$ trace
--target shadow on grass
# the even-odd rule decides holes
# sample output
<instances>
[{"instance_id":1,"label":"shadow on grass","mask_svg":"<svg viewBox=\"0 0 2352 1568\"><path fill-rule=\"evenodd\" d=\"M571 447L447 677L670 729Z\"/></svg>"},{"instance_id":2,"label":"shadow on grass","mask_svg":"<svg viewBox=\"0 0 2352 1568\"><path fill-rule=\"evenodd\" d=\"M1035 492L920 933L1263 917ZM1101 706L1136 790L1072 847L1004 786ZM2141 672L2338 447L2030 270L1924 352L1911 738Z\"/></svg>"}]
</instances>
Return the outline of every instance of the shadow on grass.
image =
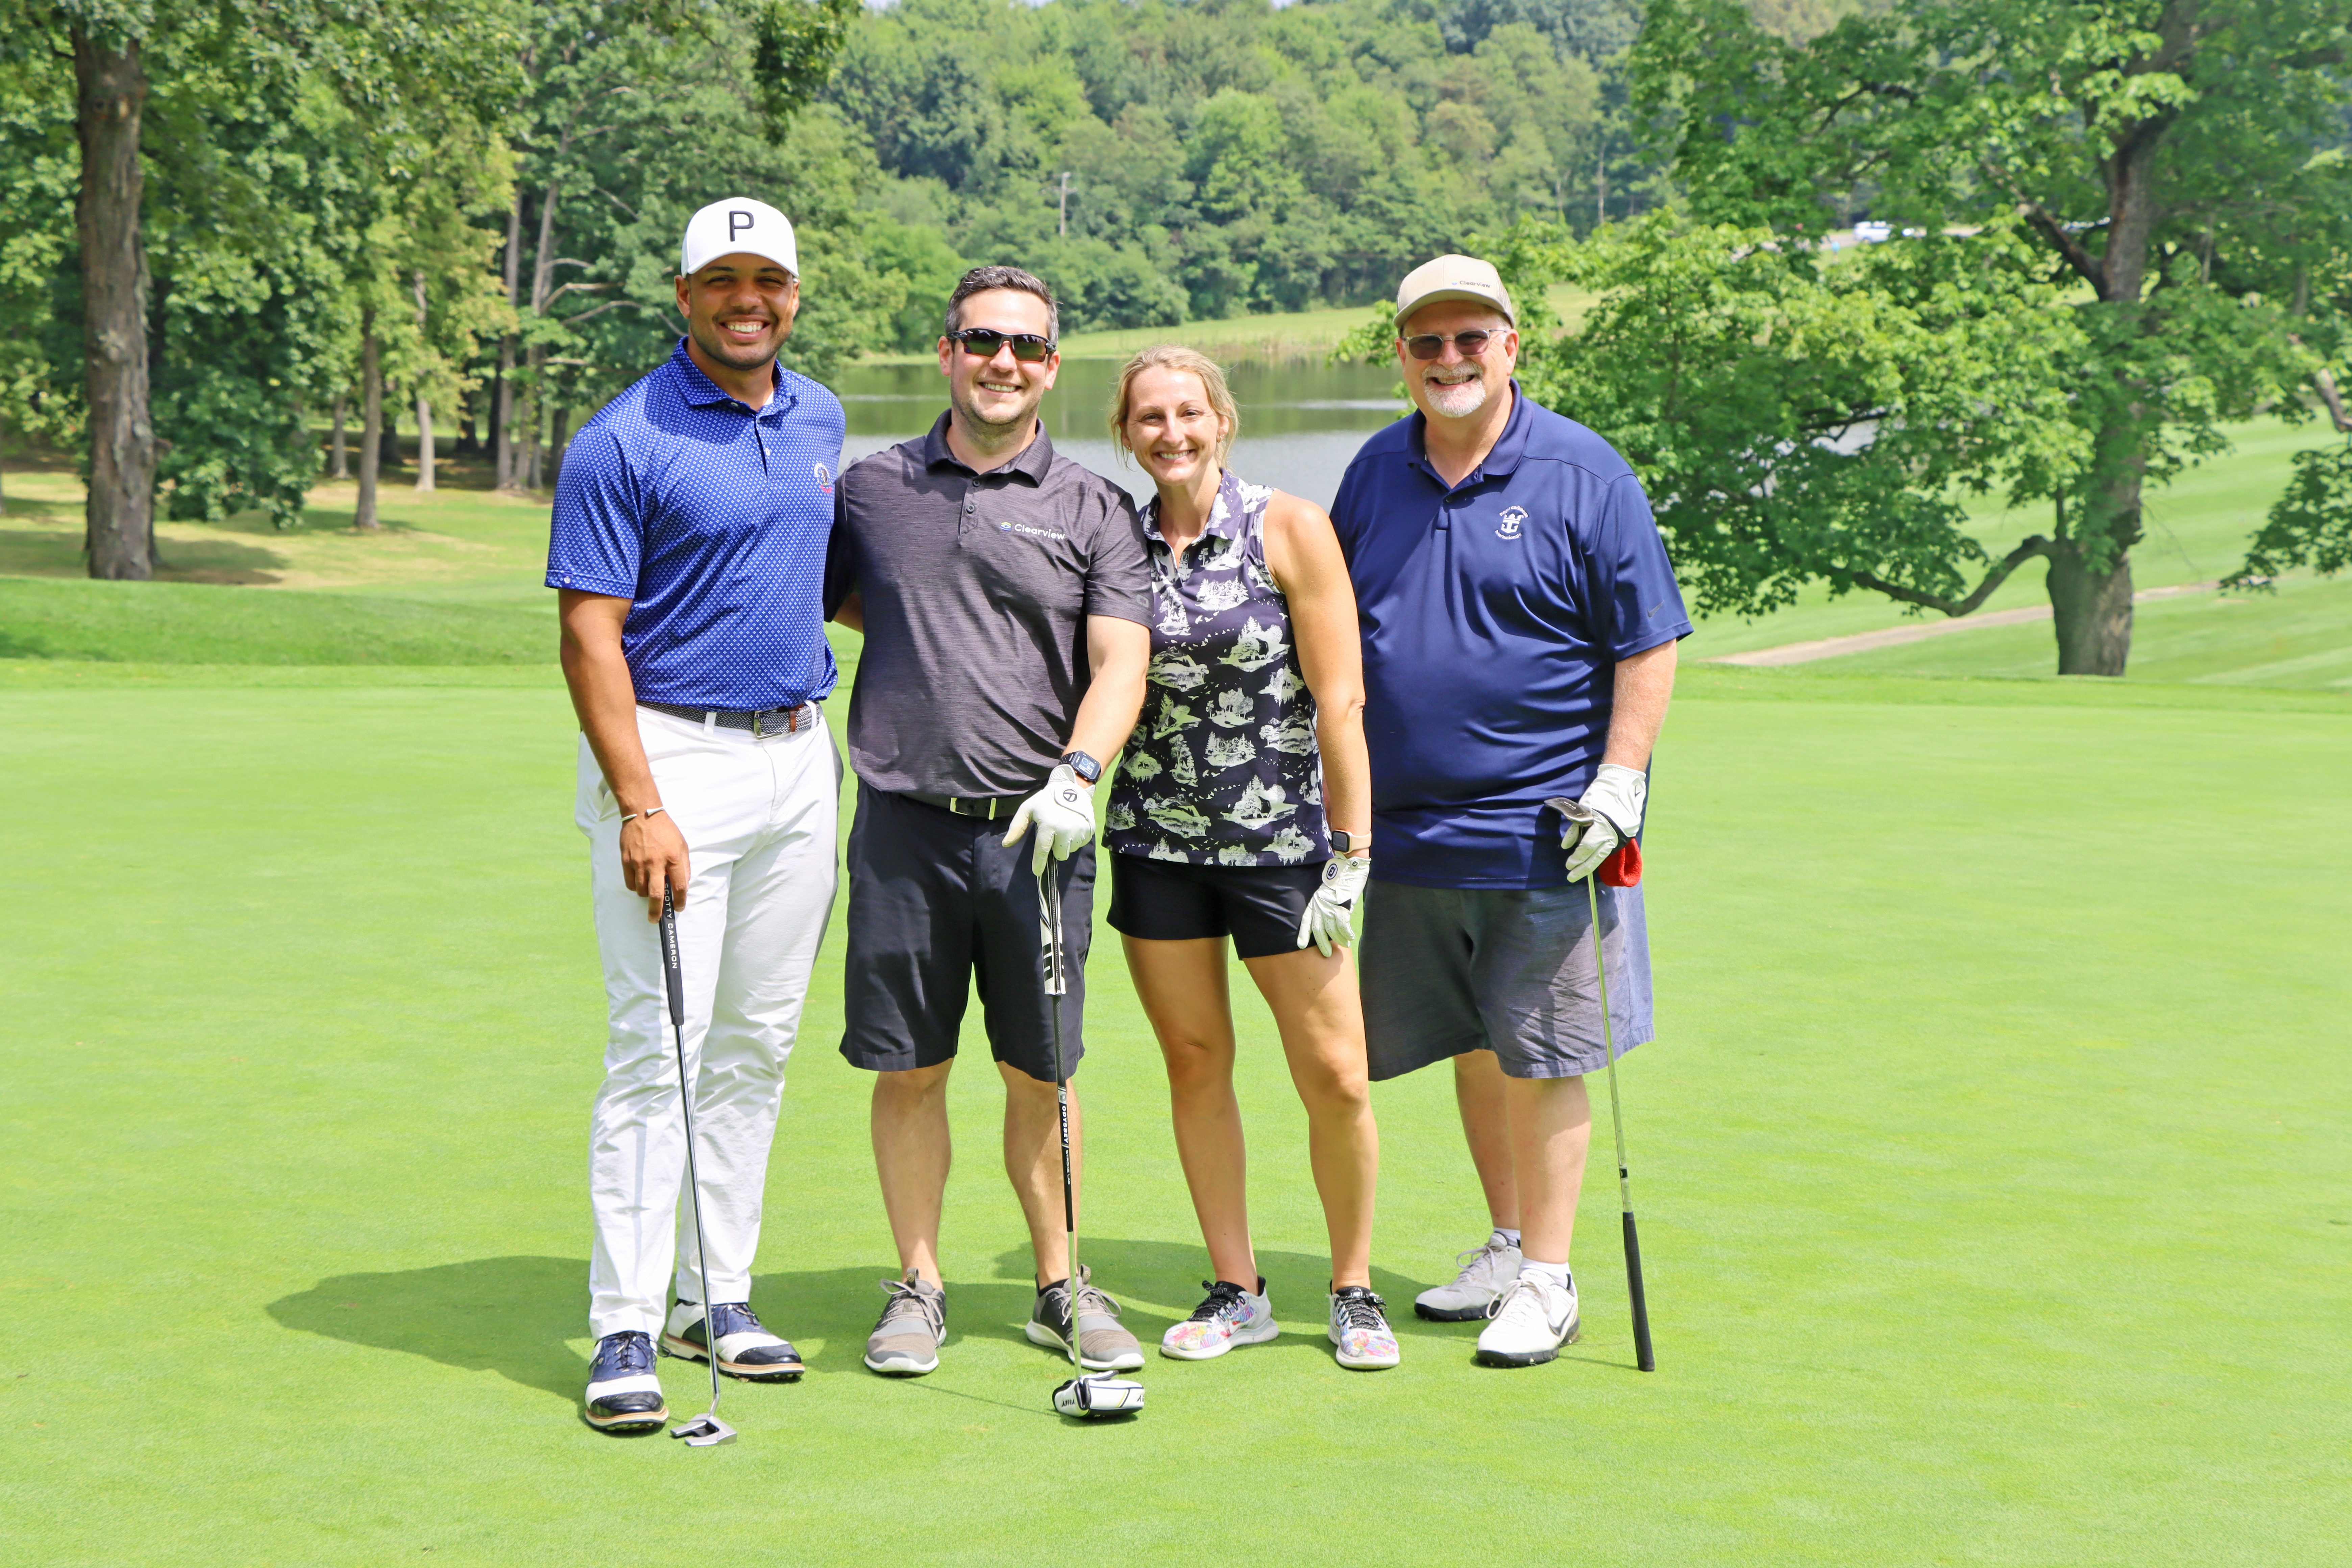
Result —
<instances>
[{"instance_id":1,"label":"shadow on grass","mask_svg":"<svg viewBox=\"0 0 2352 1568\"><path fill-rule=\"evenodd\" d=\"M580 1258L510 1255L403 1271L340 1275L268 1304L270 1317L289 1330L430 1359L464 1371L494 1371L513 1383L577 1403L588 1364L575 1343L586 1338L587 1262ZM752 1304L773 1331L803 1343L811 1375L870 1375L862 1365L865 1340L884 1303L878 1282L896 1272L879 1258L874 1266L760 1275L753 1285ZM1138 1298L1187 1305L1198 1296L1207 1260L1198 1245L1081 1236L1081 1257L1101 1286L1124 1306L1124 1321L1149 1352L1187 1307L1171 1314L1142 1305ZM1024 1246L998 1254L992 1281L950 1280L947 1349L967 1337L1002 1341L1053 1354L1028 1342L1024 1328L1035 1299L1029 1253ZM1259 1260L1286 1328L1280 1343L1320 1353L1328 1264L1319 1255L1260 1250ZM1389 1301L1391 1322L1402 1340L1431 1342L1423 1353L1469 1355L1477 1325L1426 1323L1412 1315L1412 1299L1425 1284L1376 1268L1374 1286Z\"/></svg>"}]
</instances>

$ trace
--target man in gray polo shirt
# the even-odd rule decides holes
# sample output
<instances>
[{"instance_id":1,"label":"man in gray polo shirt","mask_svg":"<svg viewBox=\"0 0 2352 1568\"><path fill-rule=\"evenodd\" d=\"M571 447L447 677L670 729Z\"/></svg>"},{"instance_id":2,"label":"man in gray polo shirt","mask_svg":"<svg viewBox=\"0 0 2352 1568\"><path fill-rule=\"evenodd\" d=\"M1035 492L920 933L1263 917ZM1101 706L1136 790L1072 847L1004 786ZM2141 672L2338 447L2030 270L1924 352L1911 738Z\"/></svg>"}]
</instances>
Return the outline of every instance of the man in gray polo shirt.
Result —
<instances>
[{"instance_id":1,"label":"man in gray polo shirt","mask_svg":"<svg viewBox=\"0 0 2352 1568\"><path fill-rule=\"evenodd\" d=\"M828 595L835 619L866 636L848 721L848 754L861 784L850 842L844 1057L877 1073L870 1119L877 1171L903 1272L869 1341L866 1364L885 1375L919 1375L937 1367L947 1305L936 1253L950 1143L945 1094L968 994L976 979L992 1054L1006 1088L1004 1161L1030 1230L1039 1289L1027 1336L1102 1372L1139 1368L1142 1353L1110 1298L1069 1273L1059 1188L1059 1126L1041 956L1038 874L1058 879L1068 936L1070 976L1060 1019L1066 1065L1082 1057L1083 969L1092 923L1093 783L1132 728L1143 700L1151 602L1142 531L1126 494L1055 451L1035 414L1058 369L1056 310L1045 284L1016 268L984 267L967 274L952 295L938 350L951 404L929 434L858 462L840 478ZM1072 1093L1072 1154L1079 1154L1077 1100Z\"/></svg>"}]
</instances>

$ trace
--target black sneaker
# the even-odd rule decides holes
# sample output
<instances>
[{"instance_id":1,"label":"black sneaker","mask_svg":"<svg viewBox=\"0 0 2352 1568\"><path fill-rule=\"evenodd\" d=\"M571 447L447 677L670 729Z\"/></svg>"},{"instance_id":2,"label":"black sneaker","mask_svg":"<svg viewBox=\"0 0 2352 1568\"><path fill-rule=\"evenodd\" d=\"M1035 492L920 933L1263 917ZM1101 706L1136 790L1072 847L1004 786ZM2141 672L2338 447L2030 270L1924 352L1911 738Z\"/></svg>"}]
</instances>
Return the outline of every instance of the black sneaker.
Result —
<instances>
[{"instance_id":1,"label":"black sneaker","mask_svg":"<svg viewBox=\"0 0 2352 1568\"><path fill-rule=\"evenodd\" d=\"M669 1418L655 1367L655 1352L650 1334L637 1331L624 1331L598 1340L585 1395L584 1420L598 1430L620 1434L658 1430Z\"/></svg>"},{"instance_id":2,"label":"black sneaker","mask_svg":"<svg viewBox=\"0 0 2352 1568\"><path fill-rule=\"evenodd\" d=\"M1079 1365L1090 1372L1130 1371L1141 1368L1144 1357L1137 1341L1119 1321L1120 1307L1091 1283L1090 1270L1081 1269L1078 1287L1076 1333ZM1039 1290L1025 1333L1032 1342L1067 1352L1070 1347L1071 1327L1068 1282L1064 1279Z\"/></svg>"},{"instance_id":3,"label":"black sneaker","mask_svg":"<svg viewBox=\"0 0 2352 1568\"><path fill-rule=\"evenodd\" d=\"M716 1303L711 1310L718 1326L719 1367L722 1373L746 1381L795 1382L806 1369L793 1344L766 1331L746 1303ZM673 1309L662 1342L664 1352L682 1359L700 1361L709 1359L708 1330L700 1302L679 1300Z\"/></svg>"}]
</instances>

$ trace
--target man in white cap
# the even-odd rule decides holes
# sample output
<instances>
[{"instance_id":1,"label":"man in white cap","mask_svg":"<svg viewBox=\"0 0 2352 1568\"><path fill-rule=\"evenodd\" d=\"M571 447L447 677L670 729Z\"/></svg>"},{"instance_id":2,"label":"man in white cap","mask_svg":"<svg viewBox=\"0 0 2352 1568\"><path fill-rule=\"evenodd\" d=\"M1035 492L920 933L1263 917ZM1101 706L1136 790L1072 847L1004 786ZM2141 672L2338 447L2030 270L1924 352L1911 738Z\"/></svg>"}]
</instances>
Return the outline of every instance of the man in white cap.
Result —
<instances>
[{"instance_id":1,"label":"man in white cap","mask_svg":"<svg viewBox=\"0 0 2352 1568\"><path fill-rule=\"evenodd\" d=\"M834 899L838 761L817 705L836 681L821 600L845 415L833 393L776 363L800 305L799 263L792 224L767 204L733 198L698 211L685 233L675 296L687 330L668 360L593 416L570 443L557 484L546 584L559 591L562 665L581 728L575 820L588 838L594 915L610 1010L604 1079L592 1114L591 1330L596 1340L583 1415L610 1433L657 1429L668 1417L654 1367L656 1346L752 1381L793 1381L804 1370L792 1345L763 1328L748 1303L769 1152L803 996ZM706 1235L697 1237L684 1187L684 1128L656 927L667 892L677 909ZM712 1301L698 1299L705 1259Z\"/></svg>"},{"instance_id":2,"label":"man in white cap","mask_svg":"<svg viewBox=\"0 0 2352 1568\"><path fill-rule=\"evenodd\" d=\"M1677 640L1693 629L1640 481L1603 438L1526 398L1513 377L1519 344L1513 301L1491 264L1446 255L1411 272L1396 298L1396 358L1418 412L1369 439L1349 468L1331 510L1356 591L1363 635L1377 868L1364 918L1360 971L1370 1076L1379 1080L1450 1059L1463 1122L1495 1227L1453 1282L1418 1296L1421 1317L1483 1323L1475 1359L1493 1366L1549 1362L1579 1328L1569 1248L1591 1127L1583 1075L1605 1065L1586 879L1643 825L1648 762L1671 695ZM1598 899L1615 1041L1622 1047L1652 1039L1649 963L1640 889L1602 880ZM1580 834L1545 800L1579 799L1599 820Z\"/></svg>"}]
</instances>

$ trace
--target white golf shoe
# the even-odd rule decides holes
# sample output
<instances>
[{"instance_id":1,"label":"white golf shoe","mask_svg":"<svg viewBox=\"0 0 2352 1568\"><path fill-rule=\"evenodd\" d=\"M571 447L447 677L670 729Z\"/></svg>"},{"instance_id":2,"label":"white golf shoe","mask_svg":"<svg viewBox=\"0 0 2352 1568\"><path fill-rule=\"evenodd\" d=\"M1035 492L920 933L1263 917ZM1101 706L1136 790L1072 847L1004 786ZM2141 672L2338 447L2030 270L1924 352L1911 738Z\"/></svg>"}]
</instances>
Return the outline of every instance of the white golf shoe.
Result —
<instances>
[{"instance_id":1,"label":"white golf shoe","mask_svg":"<svg viewBox=\"0 0 2352 1568\"><path fill-rule=\"evenodd\" d=\"M1560 1346L1574 1340L1579 1331L1578 1300L1572 1279L1565 1289L1524 1273L1507 1287L1493 1308L1492 1321L1479 1336L1475 1358L1479 1364L1505 1367L1528 1366L1555 1360Z\"/></svg>"},{"instance_id":2,"label":"white golf shoe","mask_svg":"<svg viewBox=\"0 0 2352 1568\"><path fill-rule=\"evenodd\" d=\"M1256 1292L1229 1280L1202 1281L1209 1294L1186 1321L1175 1323L1162 1335L1161 1354L1175 1359L1205 1360L1221 1356L1235 1346L1265 1342L1276 1338L1279 1331L1262 1276Z\"/></svg>"},{"instance_id":3,"label":"white golf shoe","mask_svg":"<svg viewBox=\"0 0 2352 1568\"><path fill-rule=\"evenodd\" d=\"M1353 1369L1370 1370L1391 1368L1401 1363L1401 1351L1394 1334L1384 1316L1385 1300L1365 1286L1350 1286L1335 1290L1328 1298L1329 1319L1328 1331L1339 1364Z\"/></svg>"},{"instance_id":4,"label":"white golf shoe","mask_svg":"<svg viewBox=\"0 0 2352 1568\"><path fill-rule=\"evenodd\" d=\"M719 1369L727 1375L749 1381L796 1382L805 1370L799 1353L790 1342L766 1330L746 1303L717 1303L709 1316L716 1321ZM710 1325L699 1302L680 1300L672 1309L660 1346L665 1353L692 1362L709 1359Z\"/></svg>"},{"instance_id":5,"label":"white golf shoe","mask_svg":"<svg viewBox=\"0 0 2352 1568\"><path fill-rule=\"evenodd\" d=\"M1415 1314L1425 1320L1444 1321L1469 1321L1487 1318L1491 1306L1517 1277L1522 1262L1521 1251L1496 1233L1480 1247L1459 1255L1460 1272L1453 1282L1421 1292L1414 1300Z\"/></svg>"}]
</instances>

